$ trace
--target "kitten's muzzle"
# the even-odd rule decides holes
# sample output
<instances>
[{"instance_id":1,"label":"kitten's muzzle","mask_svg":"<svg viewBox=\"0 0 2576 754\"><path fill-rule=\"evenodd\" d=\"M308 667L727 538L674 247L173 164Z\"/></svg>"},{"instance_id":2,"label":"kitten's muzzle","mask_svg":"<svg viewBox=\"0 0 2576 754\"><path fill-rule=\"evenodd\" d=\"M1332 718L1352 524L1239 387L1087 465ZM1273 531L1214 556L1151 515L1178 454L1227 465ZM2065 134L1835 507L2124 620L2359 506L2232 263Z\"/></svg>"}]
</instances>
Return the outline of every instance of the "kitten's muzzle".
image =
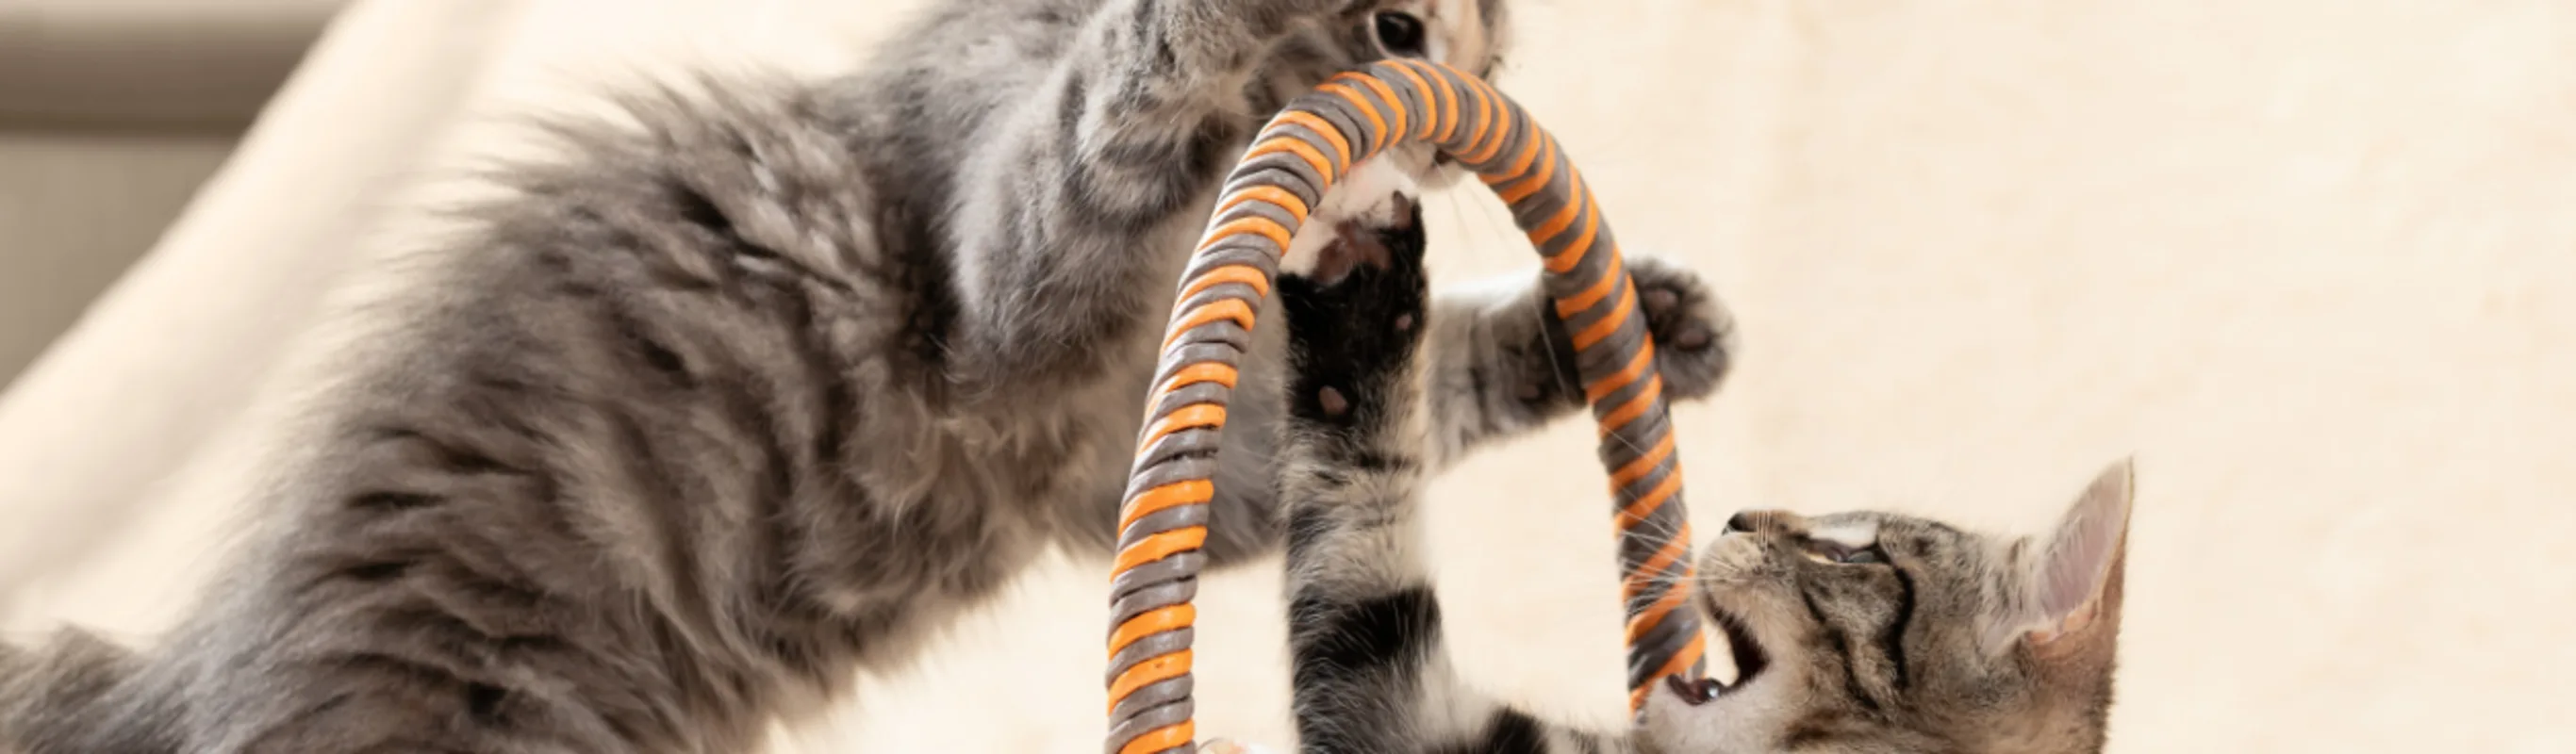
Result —
<instances>
[{"instance_id":1,"label":"kitten's muzzle","mask_svg":"<svg viewBox=\"0 0 2576 754\"><path fill-rule=\"evenodd\" d=\"M1705 703L1724 691L1743 687L1769 666L1773 660L1742 611L1761 608L1763 599L1760 592L1770 579L1779 577L1772 569L1763 535L1737 530L1731 520L1728 532L1707 547L1702 557L1695 589L1695 603L1707 620L1724 638L1737 676L1732 684L1675 689L1686 702Z\"/></svg>"}]
</instances>

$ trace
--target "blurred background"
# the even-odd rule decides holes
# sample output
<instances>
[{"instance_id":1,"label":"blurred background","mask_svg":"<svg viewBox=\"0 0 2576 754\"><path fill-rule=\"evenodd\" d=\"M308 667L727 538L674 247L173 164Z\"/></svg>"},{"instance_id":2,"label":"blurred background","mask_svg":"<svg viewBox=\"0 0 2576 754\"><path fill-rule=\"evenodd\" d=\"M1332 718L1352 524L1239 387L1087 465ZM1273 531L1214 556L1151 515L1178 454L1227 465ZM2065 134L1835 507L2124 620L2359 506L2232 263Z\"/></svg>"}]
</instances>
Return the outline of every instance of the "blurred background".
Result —
<instances>
[{"instance_id":1,"label":"blurred background","mask_svg":"<svg viewBox=\"0 0 2576 754\"><path fill-rule=\"evenodd\" d=\"M2558 0L1588 0L1516 0L1520 44L1499 82L1566 142L1628 246L1683 259L1712 277L1741 317L1747 351L1723 397L1677 411L1700 531L1741 507L1901 509L2003 530L2036 530L2106 462L2134 453L2140 474L2113 751L2576 751L2576 570L2561 562L2576 534L2576 202L2576 5ZM19 641L67 620L147 643L217 571L269 459L295 448L298 410L326 397L332 355L349 346L363 293L405 284L383 255L424 246L421 208L474 187L450 178L471 158L516 150L497 118L576 103L641 75L695 67L845 70L916 1L784 0L0 0L0 631ZM1442 481L1434 510L1443 595L1474 678L1522 704L1606 723L1618 718L1618 636L1607 510L1585 427L1573 422L1479 458ZM869 674L831 719L781 733L780 751L1097 751L1103 566L1057 561L966 622L918 665ZM1201 594L1201 732L1288 742L1278 576L1260 566L1215 578ZM1433 202L1435 275L1452 281L1531 267L1491 197L1456 193Z\"/></svg>"}]
</instances>

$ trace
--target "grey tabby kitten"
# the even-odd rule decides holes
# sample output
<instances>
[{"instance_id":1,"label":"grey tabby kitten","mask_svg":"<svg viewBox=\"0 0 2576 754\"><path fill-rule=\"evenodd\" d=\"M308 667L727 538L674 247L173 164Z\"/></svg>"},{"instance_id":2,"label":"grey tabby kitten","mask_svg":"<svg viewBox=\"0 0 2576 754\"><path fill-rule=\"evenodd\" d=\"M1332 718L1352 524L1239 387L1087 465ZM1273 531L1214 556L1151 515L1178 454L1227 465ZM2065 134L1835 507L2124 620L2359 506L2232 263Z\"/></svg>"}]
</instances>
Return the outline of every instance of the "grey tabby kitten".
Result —
<instances>
[{"instance_id":1,"label":"grey tabby kitten","mask_svg":"<svg viewBox=\"0 0 2576 754\"><path fill-rule=\"evenodd\" d=\"M1415 353L1449 313L1427 305L1419 223L1399 222L1368 234L1346 233L1305 276L1282 279L1292 364L1278 488L1289 521L1288 568L1295 715L1303 752L1620 752L1742 754L1765 752L2075 754L2103 749L2122 599L2123 553L2131 496L2130 466L2121 462L2092 483L2046 538L1997 538L1906 515L1861 512L1809 518L1772 510L1737 514L1702 556L1693 604L1724 634L1736 674L1732 683L1672 681L1654 694L1636 731L1620 734L1575 730L1505 707L1464 687L1443 644L1441 613L1420 548L1419 490L1436 463L1425 442L1440 420L1423 402L1426 361Z\"/></svg>"},{"instance_id":2,"label":"grey tabby kitten","mask_svg":"<svg viewBox=\"0 0 2576 754\"><path fill-rule=\"evenodd\" d=\"M510 196L472 208L385 362L362 370L327 413L312 458L282 470L253 545L163 646L139 655L74 632L39 650L0 649L0 748L31 754L106 752L723 752L755 749L772 720L812 712L863 669L894 664L1056 542L1099 554L1110 540L1143 396L1177 274L1226 169L1266 113L1345 66L1388 55L1424 55L1481 71L1493 61L1500 0L948 0L930 9L860 76L813 86L709 80L701 93L631 97L627 123L557 123L565 155L497 171ZM1443 298L1433 372L1454 389L1436 410L1440 462L1578 407L1568 349L1531 275ZM1234 409L1210 555L1222 565L1274 549L1280 537L1268 484L1279 335L1267 327ZM1637 264L1674 396L1707 394L1726 364L1724 315L1685 271Z\"/></svg>"}]
</instances>

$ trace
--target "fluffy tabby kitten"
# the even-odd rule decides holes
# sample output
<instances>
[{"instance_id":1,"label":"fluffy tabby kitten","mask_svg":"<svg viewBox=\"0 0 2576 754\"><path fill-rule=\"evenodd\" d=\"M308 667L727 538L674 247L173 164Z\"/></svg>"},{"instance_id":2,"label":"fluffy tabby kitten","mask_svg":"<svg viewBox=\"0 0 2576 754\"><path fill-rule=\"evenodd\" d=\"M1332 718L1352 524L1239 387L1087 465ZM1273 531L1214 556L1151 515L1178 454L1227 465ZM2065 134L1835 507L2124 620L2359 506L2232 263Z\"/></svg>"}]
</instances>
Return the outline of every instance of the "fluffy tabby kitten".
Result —
<instances>
[{"instance_id":1,"label":"fluffy tabby kitten","mask_svg":"<svg viewBox=\"0 0 2576 754\"><path fill-rule=\"evenodd\" d=\"M1998 539L1915 517L1863 512L1808 518L1774 510L1738 514L1703 555L1693 602L1726 637L1736 674L1732 683L1674 681L1654 695L1635 733L1602 734L1553 725L1480 697L1462 685L1443 643L1440 611L1420 548L1418 490L1435 463L1425 436L1439 421L1422 402L1425 361L1415 353L1448 313L1426 303L1419 222L1398 222L1375 233L1346 233L1306 274L1280 282L1290 333L1291 373L1278 488L1289 525L1288 573L1296 726L1306 752L1650 752L1659 754L1776 752L2073 754L2103 748L2122 595L2122 563L2132 481L2125 461L2092 482L2047 538Z\"/></svg>"},{"instance_id":2,"label":"fluffy tabby kitten","mask_svg":"<svg viewBox=\"0 0 2576 754\"><path fill-rule=\"evenodd\" d=\"M384 349L327 407L310 457L278 470L257 538L163 646L139 655L73 632L36 651L0 648L0 748L31 754L107 752L715 752L752 750L770 720L811 710L863 668L887 666L1057 542L1097 554L1108 542L1172 285L1225 169L1265 114L1342 67L1387 55L1425 55L1478 71L1490 67L1502 18L1500 0L944 0L931 8L860 76L813 86L710 82L705 92L629 99L630 122L559 123L563 156L498 171L511 196L466 212L469 229L431 255L444 265ZM1568 350L1531 273L1507 285L1474 287L1433 304L1450 327L1431 343L1430 371L1453 389L1430 411L1436 463L1579 406ZM1210 555L1228 563L1275 546L1279 533L1268 485L1280 335L1268 327L1235 403ZM1705 395L1724 371L1726 321L1693 276L1666 266L1638 263L1673 396Z\"/></svg>"}]
</instances>

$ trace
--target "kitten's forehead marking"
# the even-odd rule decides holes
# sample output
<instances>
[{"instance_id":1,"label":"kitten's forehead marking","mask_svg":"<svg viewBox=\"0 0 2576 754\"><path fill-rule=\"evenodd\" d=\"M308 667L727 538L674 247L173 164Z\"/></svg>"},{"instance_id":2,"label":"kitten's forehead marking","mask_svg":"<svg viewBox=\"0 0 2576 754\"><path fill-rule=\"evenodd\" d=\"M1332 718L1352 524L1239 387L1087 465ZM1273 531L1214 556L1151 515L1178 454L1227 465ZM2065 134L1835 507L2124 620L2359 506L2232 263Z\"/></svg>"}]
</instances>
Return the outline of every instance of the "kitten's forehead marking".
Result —
<instances>
[{"instance_id":1,"label":"kitten's forehead marking","mask_svg":"<svg viewBox=\"0 0 2576 754\"><path fill-rule=\"evenodd\" d=\"M1813 539L1829 541L1846 547L1863 548L1876 546L1880 528L1878 521L1863 519L1817 522L1807 534Z\"/></svg>"},{"instance_id":2,"label":"kitten's forehead marking","mask_svg":"<svg viewBox=\"0 0 2576 754\"><path fill-rule=\"evenodd\" d=\"M1432 59L1453 66L1470 70L1480 69L1491 52L1491 43L1485 24L1483 3L1479 0L1409 0L1396 6L1420 17L1432 31L1428 53Z\"/></svg>"}]
</instances>

